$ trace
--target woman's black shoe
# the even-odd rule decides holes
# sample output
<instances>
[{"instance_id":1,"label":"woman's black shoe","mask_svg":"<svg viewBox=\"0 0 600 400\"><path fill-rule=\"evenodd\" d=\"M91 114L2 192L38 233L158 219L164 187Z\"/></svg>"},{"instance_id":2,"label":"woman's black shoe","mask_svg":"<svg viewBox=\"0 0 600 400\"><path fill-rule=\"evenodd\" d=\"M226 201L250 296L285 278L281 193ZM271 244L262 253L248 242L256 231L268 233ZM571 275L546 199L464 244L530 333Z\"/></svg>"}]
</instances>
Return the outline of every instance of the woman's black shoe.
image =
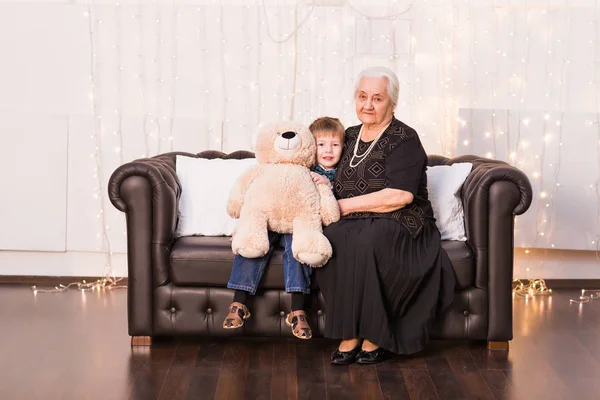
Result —
<instances>
[{"instance_id":1,"label":"woman's black shoe","mask_svg":"<svg viewBox=\"0 0 600 400\"><path fill-rule=\"evenodd\" d=\"M372 351L368 351L362 350L356 355L356 362L362 364L372 364L379 363L387 359L387 355L388 355L386 350L380 347Z\"/></svg>"},{"instance_id":2,"label":"woman's black shoe","mask_svg":"<svg viewBox=\"0 0 600 400\"><path fill-rule=\"evenodd\" d=\"M361 350L361 344L359 343L353 350L345 352L340 351L339 348L334 351L331 356L331 363L338 365L347 365L355 362L357 355Z\"/></svg>"}]
</instances>

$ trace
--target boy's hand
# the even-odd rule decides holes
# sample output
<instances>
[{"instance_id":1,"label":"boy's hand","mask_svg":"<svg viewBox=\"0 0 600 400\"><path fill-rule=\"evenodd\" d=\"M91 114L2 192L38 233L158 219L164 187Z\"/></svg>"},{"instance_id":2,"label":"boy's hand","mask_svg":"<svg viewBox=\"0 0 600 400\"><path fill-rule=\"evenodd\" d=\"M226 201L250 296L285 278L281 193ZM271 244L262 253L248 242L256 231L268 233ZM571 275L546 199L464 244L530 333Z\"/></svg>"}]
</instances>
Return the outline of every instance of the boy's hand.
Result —
<instances>
[{"instance_id":1,"label":"boy's hand","mask_svg":"<svg viewBox=\"0 0 600 400\"><path fill-rule=\"evenodd\" d=\"M329 179L326 177L317 173L311 171L310 173L313 180L316 184L325 184L329 185L330 183Z\"/></svg>"},{"instance_id":2,"label":"boy's hand","mask_svg":"<svg viewBox=\"0 0 600 400\"><path fill-rule=\"evenodd\" d=\"M230 240L231 243L236 233L236 231L234 230L231 235Z\"/></svg>"}]
</instances>

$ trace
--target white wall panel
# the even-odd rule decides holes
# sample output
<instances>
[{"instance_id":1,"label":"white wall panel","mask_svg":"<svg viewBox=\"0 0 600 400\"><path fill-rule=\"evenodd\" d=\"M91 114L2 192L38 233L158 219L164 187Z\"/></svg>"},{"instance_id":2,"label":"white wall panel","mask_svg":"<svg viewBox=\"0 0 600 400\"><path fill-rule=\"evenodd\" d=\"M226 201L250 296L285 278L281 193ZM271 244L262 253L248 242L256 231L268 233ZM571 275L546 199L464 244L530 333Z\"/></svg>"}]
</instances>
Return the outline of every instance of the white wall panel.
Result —
<instances>
[{"instance_id":1,"label":"white wall panel","mask_svg":"<svg viewBox=\"0 0 600 400\"><path fill-rule=\"evenodd\" d=\"M74 113L91 113L89 95L90 70L89 63L89 36L87 28L87 21L83 14L85 7L81 6L49 4L23 4L15 2L6 4L0 2L0 48L2 60L0 68L0 110L8 110L18 112L67 115Z\"/></svg>"},{"instance_id":2,"label":"white wall panel","mask_svg":"<svg viewBox=\"0 0 600 400\"><path fill-rule=\"evenodd\" d=\"M67 156L68 126L66 117L48 115L12 113L0 112L0 164L2 192L0 199L0 250L65 251L67 201Z\"/></svg>"}]
</instances>

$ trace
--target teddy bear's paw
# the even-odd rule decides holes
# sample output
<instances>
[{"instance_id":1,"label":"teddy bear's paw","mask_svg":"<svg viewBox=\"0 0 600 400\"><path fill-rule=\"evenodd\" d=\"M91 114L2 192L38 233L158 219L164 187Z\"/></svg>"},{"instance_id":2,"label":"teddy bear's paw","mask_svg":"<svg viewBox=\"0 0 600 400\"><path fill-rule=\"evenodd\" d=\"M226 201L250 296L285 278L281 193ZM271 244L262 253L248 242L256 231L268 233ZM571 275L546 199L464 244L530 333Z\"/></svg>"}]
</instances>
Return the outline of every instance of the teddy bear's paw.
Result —
<instances>
[{"instance_id":1,"label":"teddy bear's paw","mask_svg":"<svg viewBox=\"0 0 600 400\"><path fill-rule=\"evenodd\" d=\"M299 252L297 257L300 262L307 265L314 267L319 267L324 265L328 260L329 256L319 253Z\"/></svg>"},{"instance_id":2,"label":"teddy bear's paw","mask_svg":"<svg viewBox=\"0 0 600 400\"><path fill-rule=\"evenodd\" d=\"M240 214L241 208L238 204L233 203L229 203L227 207L227 212L230 217L236 219L240 218Z\"/></svg>"}]
</instances>

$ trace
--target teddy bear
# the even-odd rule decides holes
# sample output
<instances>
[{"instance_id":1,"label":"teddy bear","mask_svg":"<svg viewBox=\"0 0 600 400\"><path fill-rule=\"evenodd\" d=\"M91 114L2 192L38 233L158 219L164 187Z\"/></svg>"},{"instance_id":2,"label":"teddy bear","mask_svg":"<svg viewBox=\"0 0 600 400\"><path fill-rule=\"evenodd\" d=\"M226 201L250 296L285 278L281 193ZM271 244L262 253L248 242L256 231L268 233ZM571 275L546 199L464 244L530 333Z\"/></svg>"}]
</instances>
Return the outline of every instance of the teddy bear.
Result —
<instances>
[{"instance_id":1,"label":"teddy bear","mask_svg":"<svg viewBox=\"0 0 600 400\"><path fill-rule=\"evenodd\" d=\"M332 255L332 247L322 230L323 225L328 225L339 220L340 216L339 206L328 185L314 183L310 174L310 168L315 164L316 144L313 134L302 124L290 121L280 121L263 127L257 132L255 154L258 163L244 172L233 186L227 205L227 212L233 218L239 218L232 242L232 251L247 258L256 258L264 255L269 251L268 230L280 233L292 233L292 247L293 255L299 262L315 267L323 266Z\"/></svg>"}]
</instances>

